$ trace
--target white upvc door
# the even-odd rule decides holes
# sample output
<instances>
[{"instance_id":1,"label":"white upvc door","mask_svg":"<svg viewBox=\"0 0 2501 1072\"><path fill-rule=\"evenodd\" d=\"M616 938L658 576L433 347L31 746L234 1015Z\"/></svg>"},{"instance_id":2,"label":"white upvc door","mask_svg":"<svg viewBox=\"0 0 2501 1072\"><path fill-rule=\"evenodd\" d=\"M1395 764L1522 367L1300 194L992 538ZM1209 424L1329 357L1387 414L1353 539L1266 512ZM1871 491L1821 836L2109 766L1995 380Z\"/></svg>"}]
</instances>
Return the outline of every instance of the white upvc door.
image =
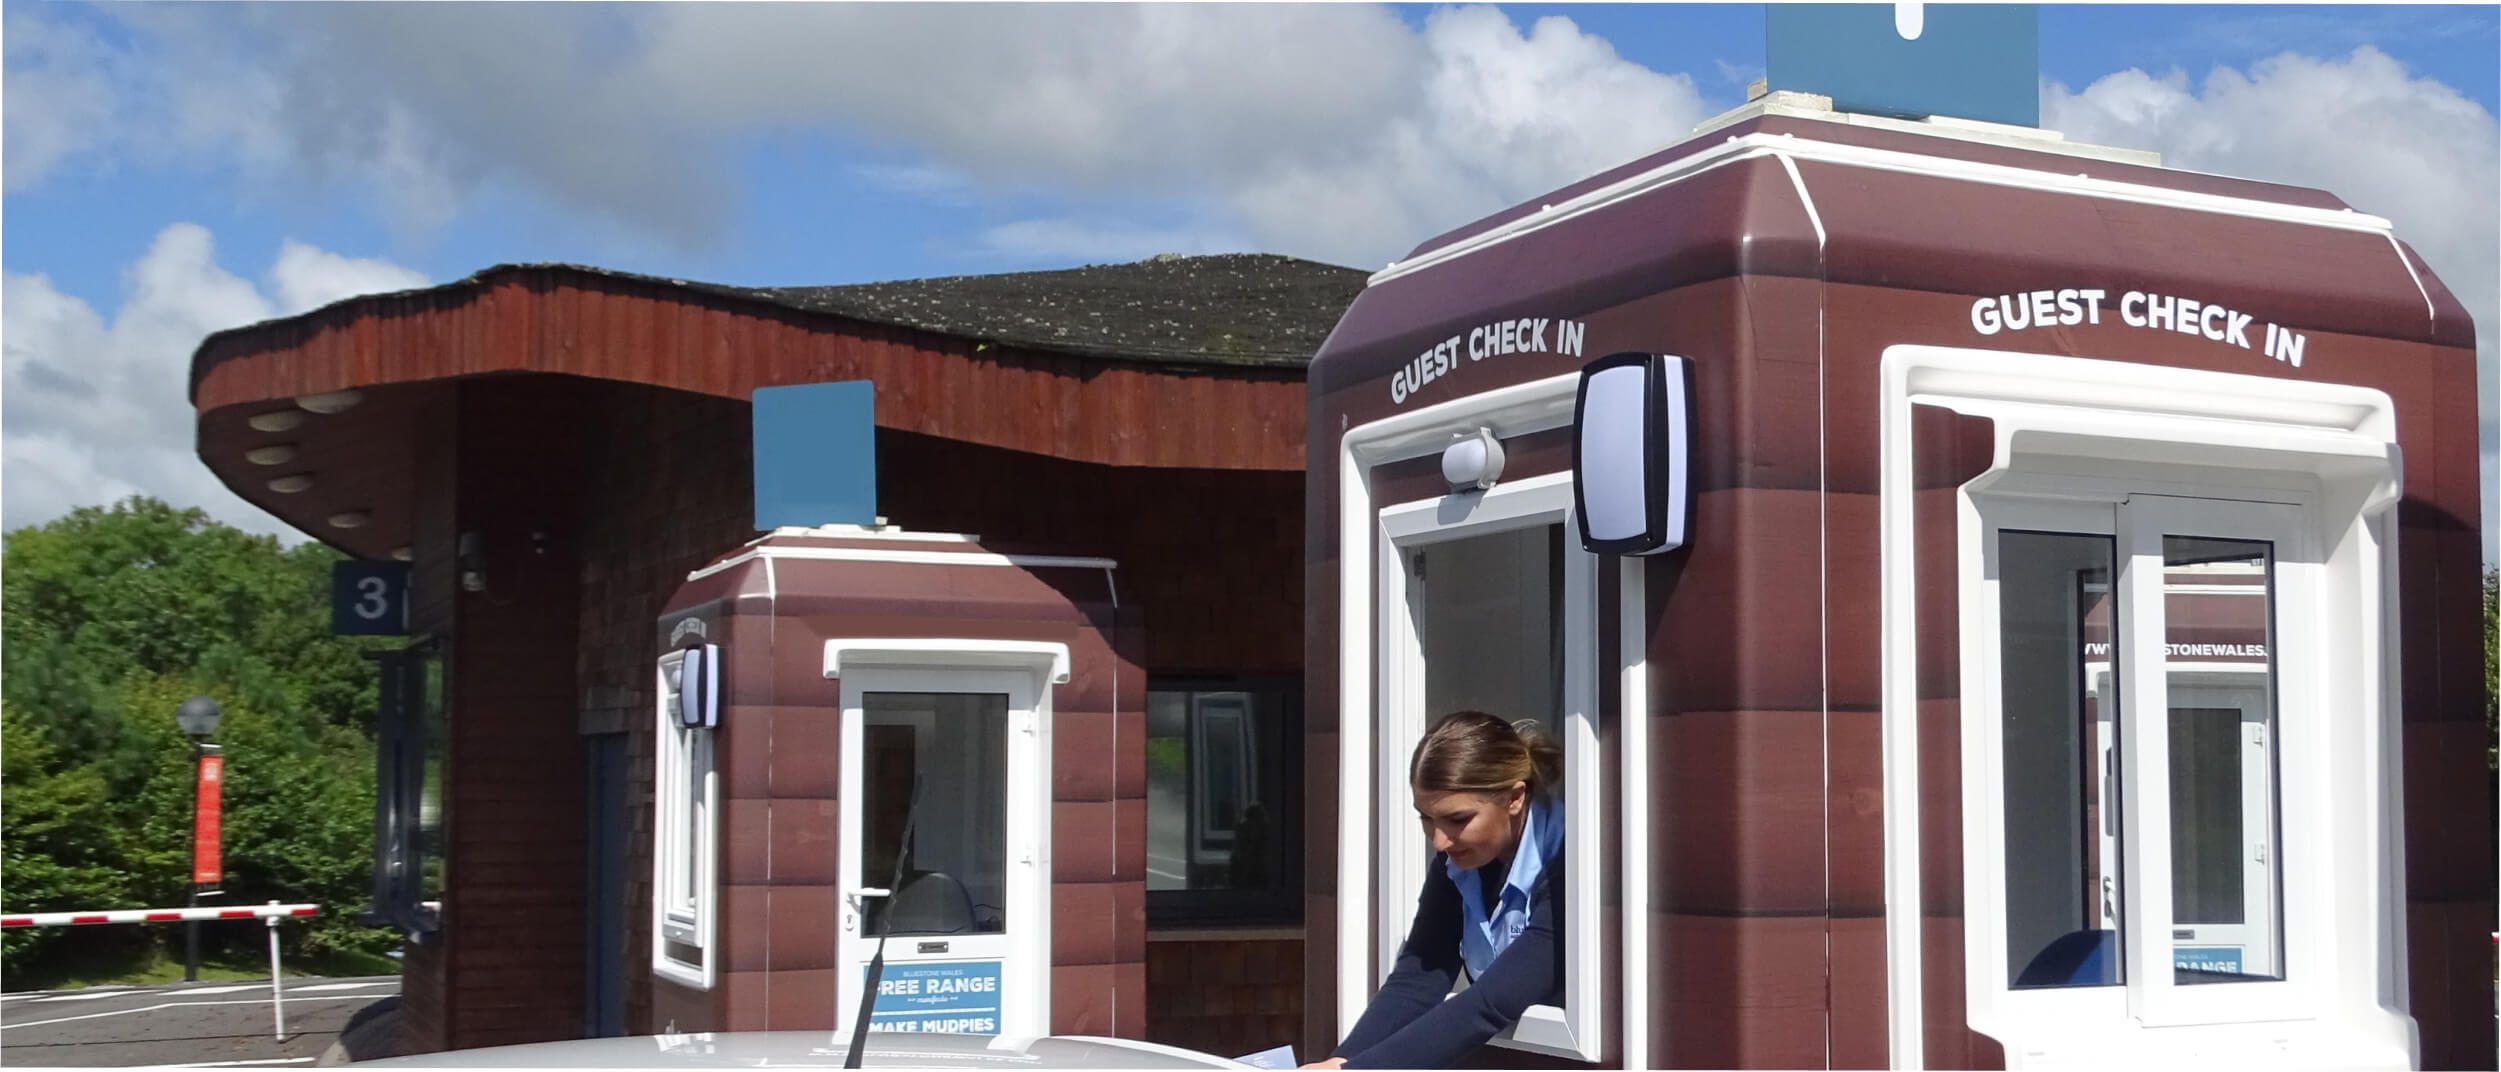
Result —
<instances>
[{"instance_id":1,"label":"white upvc door","mask_svg":"<svg viewBox=\"0 0 2501 1072\"><path fill-rule=\"evenodd\" d=\"M2194 684L2173 673L2168 698L2174 778L2172 825L2175 900L2172 936L2174 968L2272 977L2281 973L2276 947L2276 837L2271 820L2277 785L2269 703L2262 670L2245 683ZM2196 779L2193 814L2183 814L2181 778ZM2177 900L2184 891L2192 895L2186 904Z\"/></svg>"},{"instance_id":2,"label":"white upvc door","mask_svg":"<svg viewBox=\"0 0 2501 1072\"><path fill-rule=\"evenodd\" d=\"M883 936L884 967L871 1030L1047 1035L1050 998L1048 873L1049 781L1046 716L1034 674L1003 669L859 667L842 673L838 933L838 1023L847 1031L861 999L865 971Z\"/></svg>"},{"instance_id":3,"label":"white upvc door","mask_svg":"<svg viewBox=\"0 0 2501 1072\"><path fill-rule=\"evenodd\" d=\"M2128 937L2130 962L2173 969L2145 972L2131 989L2132 1011L2147 1024L2264 1020L2288 1016L2303 1005L2312 980L2295 978L2286 945L2300 946L2307 890L2286 871L2279 830L2317 829L2307 794L2280 793L2279 724L2315 728L2320 722L2316 689L2287 688L2315 664L2315 587L2295 505L2132 493L2118 508L2121 537L2119 625L2123 767L2142 772L2124 817L2127 871L2148 878L2134 883L2136 929ZM2193 611L2191 587L2244 589L2227 611ZM2240 643L2196 644L2192 630L2202 624L2229 626ZM2201 570L2239 581L2238 585L2186 586L2175 580Z\"/></svg>"}]
</instances>

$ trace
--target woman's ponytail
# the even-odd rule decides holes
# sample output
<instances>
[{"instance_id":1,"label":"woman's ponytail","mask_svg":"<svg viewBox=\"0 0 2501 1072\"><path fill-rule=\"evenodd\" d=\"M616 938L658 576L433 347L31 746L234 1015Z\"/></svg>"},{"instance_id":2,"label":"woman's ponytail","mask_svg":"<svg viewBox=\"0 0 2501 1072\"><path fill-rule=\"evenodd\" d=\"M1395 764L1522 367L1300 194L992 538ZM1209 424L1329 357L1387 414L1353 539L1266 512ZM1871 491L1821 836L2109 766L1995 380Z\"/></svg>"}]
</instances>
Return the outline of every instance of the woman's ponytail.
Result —
<instances>
[{"instance_id":1,"label":"woman's ponytail","mask_svg":"<svg viewBox=\"0 0 2501 1072\"><path fill-rule=\"evenodd\" d=\"M1531 765L1534 776L1526 779L1534 796L1552 796L1559 792L1563 775L1563 751L1559 742L1545 733L1535 720L1522 719L1511 723L1512 728L1520 740Z\"/></svg>"},{"instance_id":2,"label":"woman's ponytail","mask_svg":"<svg viewBox=\"0 0 2501 1072\"><path fill-rule=\"evenodd\" d=\"M1507 722L1481 711L1459 711L1439 720L1418 744L1410 761L1410 784L1415 789L1432 793L1463 792L1494 794L1507 792L1514 783L1525 783L1532 798L1558 795L1563 771L1562 748L1533 721Z\"/></svg>"}]
</instances>

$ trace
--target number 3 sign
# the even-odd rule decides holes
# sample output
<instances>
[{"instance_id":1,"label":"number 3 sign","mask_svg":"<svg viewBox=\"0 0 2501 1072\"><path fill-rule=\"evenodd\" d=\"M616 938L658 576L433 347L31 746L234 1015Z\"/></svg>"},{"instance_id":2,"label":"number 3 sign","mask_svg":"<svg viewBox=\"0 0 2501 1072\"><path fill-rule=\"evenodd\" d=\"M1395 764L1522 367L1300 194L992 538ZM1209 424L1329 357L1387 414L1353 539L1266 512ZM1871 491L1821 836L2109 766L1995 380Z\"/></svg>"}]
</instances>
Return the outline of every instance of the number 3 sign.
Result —
<instances>
[{"instance_id":1,"label":"number 3 sign","mask_svg":"<svg viewBox=\"0 0 2501 1072\"><path fill-rule=\"evenodd\" d=\"M333 564L332 632L341 635L402 635L406 634L407 590L407 564L394 562L378 562L350 559Z\"/></svg>"}]
</instances>

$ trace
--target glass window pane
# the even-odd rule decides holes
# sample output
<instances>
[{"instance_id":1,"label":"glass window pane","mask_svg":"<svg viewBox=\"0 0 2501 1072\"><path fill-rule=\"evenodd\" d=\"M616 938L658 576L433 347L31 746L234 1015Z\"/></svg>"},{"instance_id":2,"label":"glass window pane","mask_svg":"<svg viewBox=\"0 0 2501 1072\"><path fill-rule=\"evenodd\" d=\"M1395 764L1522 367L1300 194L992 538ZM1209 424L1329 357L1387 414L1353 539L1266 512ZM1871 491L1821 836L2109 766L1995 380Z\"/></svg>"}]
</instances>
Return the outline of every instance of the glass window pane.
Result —
<instances>
[{"instance_id":1,"label":"glass window pane","mask_svg":"<svg viewBox=\"0 0 2501 1072\"><path fill-rule=\"evenodd\" d=\"M680 729L685 766L682 792L684 800L682 842L678 846L677 877L681 884L678 895L686 913L691 917L695 912L698 895L698 860L705 842L705 833L711 822L706 800L705 783L711 770L712 732L700 729Z\"/></svg>"},{"instance_id":2,"label":"glass window pane","mask_svg":"<svg viewBox=\"0 0 2501 1072\"><path fill-rule=\"evenodd\" d=\"M1197 779L1198 837L1195 849L1212 862L1227 862L1244 809L1250 805L1251 760L1247 698L1239 693L1199 694L1194 703L1198 745L1192 755Z\"/></svg>"},{"instance_id":3,"label":"glass window pane","mask_svg":"<svg viewBox=\"0 0 2501 1072\"><path fill-rule=\"evenodd\" d=\"M2115 541L2107 535L2005 531L1998 536L2008 980L2016 988L2115 985L2125 981L2119 936L2117 708L2110 637Z\"/></svg>"},{"instance_id":4,"label":"glass window pane","mask_svg":"<svg viewBox=\"0 0 2501 1072\"><path fill-rule=\"evenodd\" d=\"M1148 890L1189 889L1190 772L1187 743L1190 693L1173 691L1150 691L1147 698L1146 765L1148 802L1147 883Z\"/></svg>"},{"instance_id":5,"label":"glass window pane","mask_svg":"<svg viewBox=\"0 0 2501 1072\"><path fill-rule=\"evenodd\" d=\"M439 912L445 890L445 794L450 728L448 724L448 686L446 660L438 647L424 654L419 674L422 754L415 834L415 854L419 862L417 898L423 913Z\"/></svg>"},{"instance_id":6,"label":"glass window pane","mask_svg":"<svg viewBox=\"0 0 2501 1072\"><path fill-rule=\"evenodd\" d=\"M865 934L921 935L1002 932L1005 928L1007 697L996 694L918 693L869 693L864 696L861 885L893 890L889 898L869 902ZM917 779L920 794L908 843L904 835Z\"/></svg>"},{"instance_id":7,"label":"glass window pane","mask_svg":"<svg viewBox=\"0 0 2501 1072\"><path fill-rule=\"evenodd\" d=\"M2170 711L2170 768L2174 919L2184 924L2240 924L2246 922L2241 836L2244 818L2241 807L2240 712L2234 708L2173 707Z\"/></svg>"},{"instance_id":8,"label":"glass window pane","mask_svg":"<svg viewBox=\"0 0 2501 1072\"><path fill-rule=\"evenodd\" d=\"M2163 540L2165 645L2163 651L2167 695L2175 981L2181 985L2283 979L2280 894L2274 863L2278 809L2273 741L2272 545L2261 541L2166 535Z\"/></svg>"},{"instance_id":9,"label":"glass window pane","mask_svg":"<svg viewBox=\"0 0 2501 1072\"><path fill-rule=\"evenodd\" d=\"M1287 722L1287 697L1281 689L1203 691L1151 689L1147 700L1148 848L1148 890L1228 891L1289 896L1285 866L1290 834L1288 753L1299 742Z\"/></svg>"},{"instance_id":10,"label":"glass window pane","mask_svg":"<svg viewBox=\"0 0 2501 1072\"><path fill-rule=\"evenodd\" d=\"M1411 610L1425 665L1425 716L1428 722L1455 710L1482 710L1507 720L1536 720L1550 735L1559 731L1555 721L1561 709L1562 574L1561 525L1544 525L1436 543L1411 553Z\"/></svg>"}]
</instances>

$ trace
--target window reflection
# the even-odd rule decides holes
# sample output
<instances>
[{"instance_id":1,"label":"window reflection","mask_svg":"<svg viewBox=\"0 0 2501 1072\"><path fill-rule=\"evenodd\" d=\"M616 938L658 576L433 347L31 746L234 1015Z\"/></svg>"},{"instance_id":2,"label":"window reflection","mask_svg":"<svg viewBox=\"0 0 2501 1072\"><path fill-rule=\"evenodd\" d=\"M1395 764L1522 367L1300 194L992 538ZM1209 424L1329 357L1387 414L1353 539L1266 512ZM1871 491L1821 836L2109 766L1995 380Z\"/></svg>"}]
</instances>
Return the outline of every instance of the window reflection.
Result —
<instances>
[{"instance_id":1,"label":"window reflection","mask_svg":"<svg viewBox=\"0 0 2501 1072\"><path fill-rule=\"evenodd\" d=\"M1163 680L1150 687L1147 700L1147 882L1151 909L1159 919L1217 922L1282 921L1294 918L1300 905L1290 864L1299 858L1299 726L1291 700L1292 687L1284 682L1210 678L1201 681Z\"/></svg>"},{"instance_id":2,"label":"window reflection","mask_svg":"<svg viewBox=\"0 0 2501 1072\"><path fill-rule=\"evenodd\" d=\"M2272 548L2267 542L2166 535L2163 540L2165 641L2163 656L2168 698L2169 785L2175 981L2187 985L2283 978L2280 893L2274 860L2278 816L2273 719Z\"/></svg>"},{"instance_id":3,"label":"window reflection","mask_svg":"<svg viewBox=\"0 0 2501 1072\"><path fill-rule=\"evenodd\" d=\"M1006 923L1007 696L996 694L918 693L867 693L863 698L863 842L858 880L863 887L892 889L889 897L868 902L863 933L905 935L1003 933ZM915 781L920 785L916 816L912 811Z\"/></svg>"},{"instance_id":4,"label":"window reflection","mask_svg":"<svg viewBox=\"0 0 2501 1072\"><path fill-rule=\"evenodd\" d=\"M2117 709L2110 635L2115 542L2107 535L2004 531L1998 546L2008 965L2009 984L2018 988L2116 985L2125 981L2119 937L2121 886L2118 875Z\"/></svg>"}]
</instances>

